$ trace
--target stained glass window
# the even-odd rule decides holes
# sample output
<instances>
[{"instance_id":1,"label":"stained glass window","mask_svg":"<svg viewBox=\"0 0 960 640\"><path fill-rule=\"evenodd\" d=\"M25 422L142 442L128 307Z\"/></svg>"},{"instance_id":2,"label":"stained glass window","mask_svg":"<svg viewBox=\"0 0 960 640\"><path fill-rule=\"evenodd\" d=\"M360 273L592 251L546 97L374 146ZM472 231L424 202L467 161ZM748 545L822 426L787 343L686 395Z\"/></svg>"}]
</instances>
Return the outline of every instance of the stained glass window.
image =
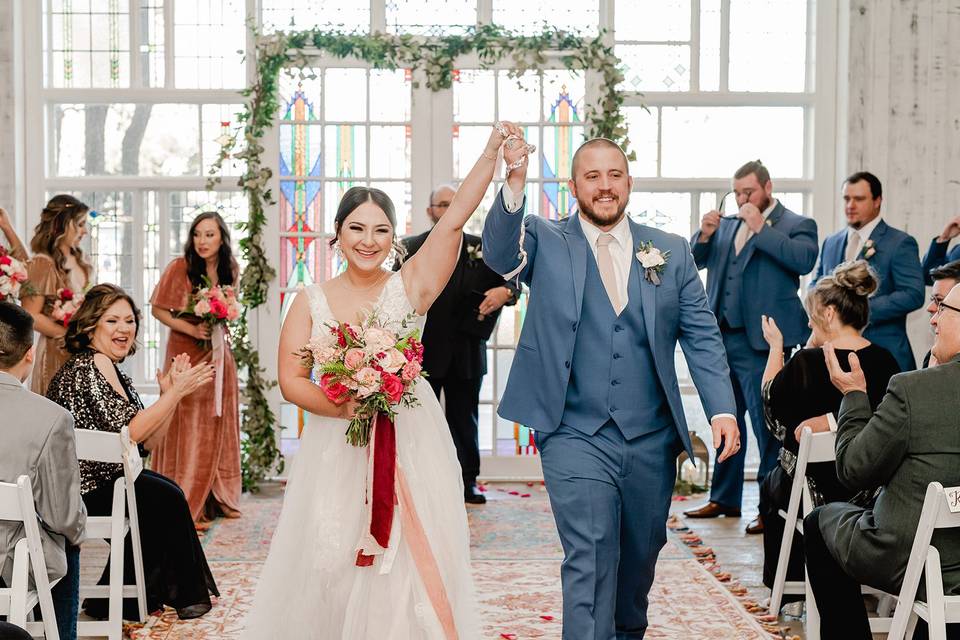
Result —
<instances>
[{"instance_id":1,"label":"stained glass window","mask_svg":"<svg viewBox=\"0 0 960 640\"><path fill-rule=\"evenodd\" d=\"M165 35L164 6L163 0L139 0L140 6L139 34L140 44L137 51L138 55L138 62L144 75L143 82L146 86L157 87L163 87L165 83L165 48L164 39Z\"/></svg>"},{"instance_id":2,"label":"stained glass window","mask_svg":"<svg viewBox=\"0 0 960 640\"><path fill-rule=\"evenodd\" d=\"M282 106L279 113L280 170L280 189L279 202L281 225L280 278L283 313L289 306L293 296L286 295L301 286L323 281L337 274L342 267L339 256L328 244L334 233L334 218L338 204L346 190L355 185L367 185L384 190L395 203L401 236L409 231L407 214L411 204L410 176L410 107L411 75L405 70L328 69L281 75Z\"/></svg>"},{"instance_id":3,"label":"stained glass window","mask_svg":"<svg viewBox=\"0 0 960 640\"><path fill-rule=\"evenodd\" d=\"M48 44L48 85L55 87L124 87L130 84L129 45L129 5L127 0L48 0L45 27Z\"/></svg>"},{"instance_id":4,"label":"stained glass window","mask_svg":"<svg viewBox=\"0 0 960 640\"><path fill-rule=\"evenodd\" d=\"M658 0L640 3L621 0L615 4L616 30L616 53L623 63L625 78L619 89L627 91L687 91L691 89L690 73L691 39L690 0Z\"/></svg>"}]
</instances>

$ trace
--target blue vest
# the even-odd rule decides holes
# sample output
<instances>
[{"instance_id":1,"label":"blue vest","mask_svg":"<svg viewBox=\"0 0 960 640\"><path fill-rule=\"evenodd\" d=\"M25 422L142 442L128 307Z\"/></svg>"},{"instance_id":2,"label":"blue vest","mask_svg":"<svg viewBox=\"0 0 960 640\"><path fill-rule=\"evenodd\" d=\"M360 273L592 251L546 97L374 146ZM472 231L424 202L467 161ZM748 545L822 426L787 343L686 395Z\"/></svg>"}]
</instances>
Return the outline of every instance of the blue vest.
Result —
<instances>
[{"instance_id":1,"label":"blue vest","mask_svg":"<svg viewBox=\"0 0 960 640\"><path fill-rule=\"evenodd\" d=\"M640 288L635 269L630 269L629 302L619 317L615 313L601 279L593 252L588 250L587 263L581 314L572 359L570 376L561 423L591 436L612 418L626 439L630 439L673 423L671 412L657 374L645 327L640 301Z\"/></svg>"},{"instance_id":2,"label":"blue vest","mask_svg":"<svg viewBox=\"0 0 960 640\"><path fill-rule=\"evenodd\" d=\"M721 301L719 307L719 321L725 320L727 325L732 328L745 328L741 301L744 260L747 254L746 245L737 256L734 246L730 248L726 267L724 272L725 280L720 288Z\"/></svg>"}]
</instances>

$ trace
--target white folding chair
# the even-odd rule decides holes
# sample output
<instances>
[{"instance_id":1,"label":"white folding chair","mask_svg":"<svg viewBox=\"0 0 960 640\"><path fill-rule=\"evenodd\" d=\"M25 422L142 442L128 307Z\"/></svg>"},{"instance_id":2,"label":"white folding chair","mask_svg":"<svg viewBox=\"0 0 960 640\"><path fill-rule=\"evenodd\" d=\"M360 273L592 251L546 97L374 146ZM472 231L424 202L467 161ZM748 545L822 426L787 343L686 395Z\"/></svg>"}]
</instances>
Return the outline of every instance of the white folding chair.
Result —
<instances>
[{"instance_id":1,"label":"white folding chair","mask_svg":"<svg viewBox=\"0 0 960 640\"><path fill-rule=\"evenodd\" d=\"M918 619L922 618L928 623L930 640L946 640L945 624L960 622L960 596L944 596L939 551L930 543L935 529L960 527L960 513L950 512L950 500L957 501L960 488L956 487L945 490L940 482L931 482L928 486L895 612L887 640L900 640L912 638ZM915 599L921 575L925 574L927 602Z\"/></svg>"},{"instance_id":2,"label":"white folding chair","mask_svg":"<svg viewBox=\"0 0 960 640\"><path fill-rule=\"evenodd\" d=\"M14 552L13 573L11 587L0 589L0 614L6 615L9 622L26 630L31 636L45 638L49 640L59 640L56 618L51 593L52 585L49 581L40 536L33 495L32 483L27 475L21 475L16 484L0 482L0 520L24 523L25 537L17 542ZM39 604L43 618L42 622L33 622L33 608ZM29 571L32 567L35 586L32 590L29 586Z\"/></svg>"},{"instance_id":3,"label":"white folding chair","mask_svg":"<svg viewBox=\"0 0 960 640\"><path fill-rule=\"evenodd\" d=\"M832 414L826 414L833 430L814 434L808 426L803 428L799 445L798 454L787 512L779 509L779 515L784 518L785 524L769 608L771 613L778 614L784 594L805 595L806 624L805 629L807 640L820 640L820 623L819 614L806 571L804 581L786 581L786 573L793 541L794 530L803 535L803 525L799 510L801 499L803 503L803 515L810 514L814 506L805 475L808 464L835 461L836 424ZM888 616L892 596L868 587L863 587L863 592L877 596L880 603L878 610L880 617L870 618L871 632L876 633L886 632L890 627L891 620Z\"/></svg>"},{"instance_id":4,"label":"white folding chair","mask_svg":"<svg viewBox=\"0 0 960 640\"><path fill-rule=\"evenodd\" d=\"M123 427L121 434L83 429L76 429L76 446L78 459L82 460L123 464L124 476L116 479L114 485L111 516L87 516L86 532L88 539L101 538L110 542L110 570L109 585L81 585L80 592L81 597L108 597L108 619L104 621L78 621L78 636L106 636L111 640L122 640L122 602L124 597L137 597L140 619L146 622L147 614L144 572L134 483L142 467L138 461L135 445L129 444L125 447L124 442L130 443L127 427ZM134 564L135 585L124 585L124 538L129 530L131 538ZM125 451L132 451L128 457Z\"/></svg>"}]
</instances>

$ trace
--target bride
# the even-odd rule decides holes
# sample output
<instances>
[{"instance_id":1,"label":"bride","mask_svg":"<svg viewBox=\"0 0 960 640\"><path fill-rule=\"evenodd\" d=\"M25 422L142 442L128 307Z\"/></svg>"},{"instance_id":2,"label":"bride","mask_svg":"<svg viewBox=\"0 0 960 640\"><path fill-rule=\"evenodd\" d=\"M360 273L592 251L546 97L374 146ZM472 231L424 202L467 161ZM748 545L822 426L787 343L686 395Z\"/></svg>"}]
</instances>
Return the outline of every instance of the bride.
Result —
<instances>
[{"instance_id":1,"label":"bride","mask_svg":"<svg viewBox=\"0 0 960 640\"><path fill-rule=\"evenodd\" d=\"M389 548L370 566L357 566L357 545L367 525L366 492L367 450L347 444L344 434L355 404L334 405L312 380L295 353L335 322L359 323L372 311L389 322L399 322L414 313L414 322L422 329L425 314L450 278L458 259L463 226L476 209L492 179L498 151L503 144L504 161L511 167L525 161L527 153L520 128L505 122L493 130L480 157L460 187L446 214L437 222L420 251L395 274L382 268L396 241L396 217L390 197L378 189L354 186L343 196L335 216L336 243L348 266L342 274L324 283L312 285L295 299L282 326L279 347L279 381L283 397L310 413L287 487L284 504L243 637L251 640L282 639L379 640L470 640L479 638L479 624L469 557L469 533L464 505L461 473L444 415L429 385L416 386L419 407L397 409L396 429L398 477L403 473L417 526L406 528L407 519L395 517Z\"/></svg>"}]
</instances>

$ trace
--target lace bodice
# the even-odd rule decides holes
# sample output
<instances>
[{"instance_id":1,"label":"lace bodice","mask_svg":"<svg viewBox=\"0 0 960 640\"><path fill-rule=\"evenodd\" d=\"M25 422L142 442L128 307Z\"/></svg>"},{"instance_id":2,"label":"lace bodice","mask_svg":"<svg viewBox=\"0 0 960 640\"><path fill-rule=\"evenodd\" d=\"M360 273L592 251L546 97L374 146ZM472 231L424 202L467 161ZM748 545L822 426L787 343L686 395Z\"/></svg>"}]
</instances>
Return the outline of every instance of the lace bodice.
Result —
<instances>
[{"instance_id":1,"label":"lace bodice","mask_svg":"<svg viewBox=\"0 0 960 640\"><path fill-rule=\"evenodd\" d=\"M426 315L417 315L414 308L407 295L401 273L393 272L388 279L372 310L390 328L398 332L402 331L401 324L406 321L406 331L418 328L422 331L426 320ZM308 297L312 323L311 337L315 339L324 331L326 327L337 322L320 284L315 284L305 288Z\"/></svg>"}]
</instances>

